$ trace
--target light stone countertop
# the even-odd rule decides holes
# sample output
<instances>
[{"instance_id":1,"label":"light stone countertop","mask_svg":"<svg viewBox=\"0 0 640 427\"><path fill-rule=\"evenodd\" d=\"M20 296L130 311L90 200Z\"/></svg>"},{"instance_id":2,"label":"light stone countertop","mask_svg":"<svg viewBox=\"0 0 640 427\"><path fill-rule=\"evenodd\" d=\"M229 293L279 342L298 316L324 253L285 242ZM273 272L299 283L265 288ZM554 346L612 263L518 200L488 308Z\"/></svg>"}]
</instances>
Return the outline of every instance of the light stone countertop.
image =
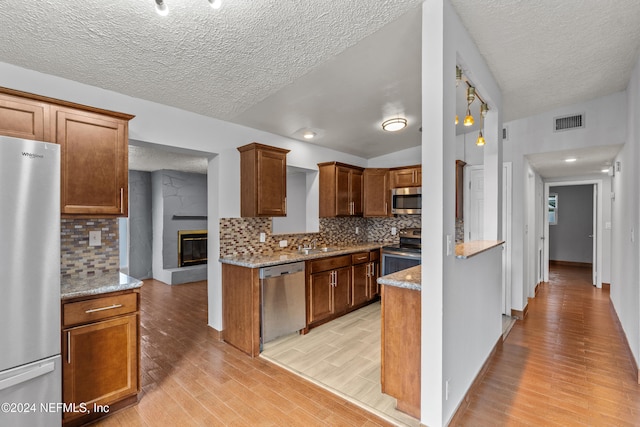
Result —
<instances>
[{"instance_id":1,"label":"light stone countertop","mask_svg":"<svg viewBox=\"0 0 640 427\"><path fill-rule=\"evenodd\" d=\"M476 241L471 241L457 244L455 250L455 254L456 258L461 259L466 259L481 253L498 246L502 245L505 242L502 240L478 240Z\"/></svg>"},{"instance_id":2,"label":"light stone countertop","mask_svg":"<svg viewBox=\"0 0 640 427\"><path fill-rule=\"evenodd\" d=\"M335 247L337 249L327 252L320 252L308 254L307 255L299 253L295 250L285 250L271 254L265 254L243 255L224 257L219 259L220 263L250 268L258 268L289 263L329 257L349 254L364 251L381 248L385 244L376 242L378 243L366 243L350 246Z\"/></svg>"},{"instance_id":3,"label":"light stone countertop","mask_svg":"<svg viewBox=\"0 0 640 427\"><path fill-rule=\"evenodd\" d=\"M79 297L96 295L138 288L144 285L142 281L118 272L106 274L101 274L89 277L61 277L61 300Z\"/></svg>"},{"instance_id":4,"label":"light stone countertop","mask_svg":"<svg viewBox=\"0 0 640 427\"><path fill-rule=\"evenodd\" d=\"M392 286L414 290L421 291L421 265L413 267L383 276L378 278L377 282L382 285Z\"/></svg>"}]
</instances>

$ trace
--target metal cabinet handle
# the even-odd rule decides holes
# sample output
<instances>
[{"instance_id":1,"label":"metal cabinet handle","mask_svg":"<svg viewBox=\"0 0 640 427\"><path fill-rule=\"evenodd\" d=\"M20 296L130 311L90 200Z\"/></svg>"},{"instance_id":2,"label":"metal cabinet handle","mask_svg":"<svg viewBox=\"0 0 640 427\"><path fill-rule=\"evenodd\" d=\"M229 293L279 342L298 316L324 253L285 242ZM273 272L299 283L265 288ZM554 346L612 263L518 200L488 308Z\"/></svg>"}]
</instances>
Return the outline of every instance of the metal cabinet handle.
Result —
<instances>
[{"instance_id":1,"label":"metal cabinet handle","mask_svg":"<svg viewBox=\"0 0 640 427\"><path fill-rule=\"evenodd\" d=\"M105 307L97 308L93 309L89 309L84 312L88 314L101 311L119 308L122 307L122 304L113 304L113 305Z\"/></svg>"},{"instance_id":2,"label":"metal cabinet handle","mask_svg":"<svg viewBox=\"0 0 640 427\"><path fill-rule=\"evenodd\" d=\"M386 216L387 213L387 208L388 210L387 202L385 202L384 207L384 212Z\"/></svg>"},{"instance_id":3,"label":"metal cabinet handle","mask_svg":"<svg viewBox=\"0 0 640 427\"><path fill-rule=\"evenodd\" d=\"M71 356L70 335L70 331L68 331L67 334L67 363L70 364L71 362Z\"/></svg>"},{"instance_id":4,"label":"metal cabinet handle","mask_svg":"<svg viewBox=\"0 0 640 427\"><path fill-rule=\"evenodd\" d=\"M123 214L124 214L124 208L123 204L124 198L124 189L122 186L120 189L120 213Z\"/></svg>"}]
</instances>

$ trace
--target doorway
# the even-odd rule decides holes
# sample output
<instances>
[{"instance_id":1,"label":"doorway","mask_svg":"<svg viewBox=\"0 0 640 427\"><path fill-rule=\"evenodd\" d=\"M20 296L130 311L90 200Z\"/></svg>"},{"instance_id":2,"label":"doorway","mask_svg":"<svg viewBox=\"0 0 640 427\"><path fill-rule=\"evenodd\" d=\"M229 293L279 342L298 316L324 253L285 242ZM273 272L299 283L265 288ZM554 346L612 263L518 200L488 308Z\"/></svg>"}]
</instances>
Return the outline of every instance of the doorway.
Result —
<instances>
[{"instance_id":1,"label":"doorway","mask_svg":"<svg viewBox=\"0 0 640 427\"><path fill-rule=\"evenodd\" d=\"M591 266L592 276L592 284L598 288L602 288L602 229L601 224L603 200L601 196L602 180L588 180L586 181L556 182L546 182L544 202L546 205L544 211L544 280L549 281L549 263L554 262L567 265L586 266Z\"/></svg>"}]
</instances>

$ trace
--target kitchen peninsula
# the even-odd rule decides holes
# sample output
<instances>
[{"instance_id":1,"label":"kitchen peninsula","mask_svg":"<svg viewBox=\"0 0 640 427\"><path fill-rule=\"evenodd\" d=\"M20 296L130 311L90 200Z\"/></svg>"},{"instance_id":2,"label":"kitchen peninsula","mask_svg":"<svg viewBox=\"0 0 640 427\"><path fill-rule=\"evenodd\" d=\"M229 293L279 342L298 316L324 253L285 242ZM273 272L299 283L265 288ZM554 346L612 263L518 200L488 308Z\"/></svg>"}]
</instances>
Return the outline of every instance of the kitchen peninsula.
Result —
<instances>
[{"instance_id":1,"label":"kitchen peninsula","mask_svg":"<svg viewBox=\"0 0 640 427\"><path fill-rule=\"evenodd\" d=\"M420 419L421 367L421 315L422 265L413 267L378 278L378 282L381 286L382 313L381 374L382 392L397 398L396 409ZM505 241L488 240L484 241L471 241L456 245L455 255L458 260L466 260L502 245Z\"/></svg>"}]
</instances>

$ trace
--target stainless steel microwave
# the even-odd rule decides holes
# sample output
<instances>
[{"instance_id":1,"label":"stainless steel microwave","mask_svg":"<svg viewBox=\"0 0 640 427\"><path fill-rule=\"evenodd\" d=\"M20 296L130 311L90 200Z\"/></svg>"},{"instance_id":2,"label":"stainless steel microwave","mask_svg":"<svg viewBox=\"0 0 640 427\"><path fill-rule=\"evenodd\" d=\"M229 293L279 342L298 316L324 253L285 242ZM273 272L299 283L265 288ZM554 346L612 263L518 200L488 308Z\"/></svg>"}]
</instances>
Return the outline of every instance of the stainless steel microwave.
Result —
<instances>
[{"instance_id":1,"label":"stainless steel microwave","mask_svg":"<svg viewBox=\"0 0 640 427\"><path fill-rule=\"evenodd\" d=\"M404 215L421 214L421 207L422 203L421 192L421 187L407 187L405 188L396 188L392 189L392 213L395 214Z\"/></svg>"}]
</instances>

